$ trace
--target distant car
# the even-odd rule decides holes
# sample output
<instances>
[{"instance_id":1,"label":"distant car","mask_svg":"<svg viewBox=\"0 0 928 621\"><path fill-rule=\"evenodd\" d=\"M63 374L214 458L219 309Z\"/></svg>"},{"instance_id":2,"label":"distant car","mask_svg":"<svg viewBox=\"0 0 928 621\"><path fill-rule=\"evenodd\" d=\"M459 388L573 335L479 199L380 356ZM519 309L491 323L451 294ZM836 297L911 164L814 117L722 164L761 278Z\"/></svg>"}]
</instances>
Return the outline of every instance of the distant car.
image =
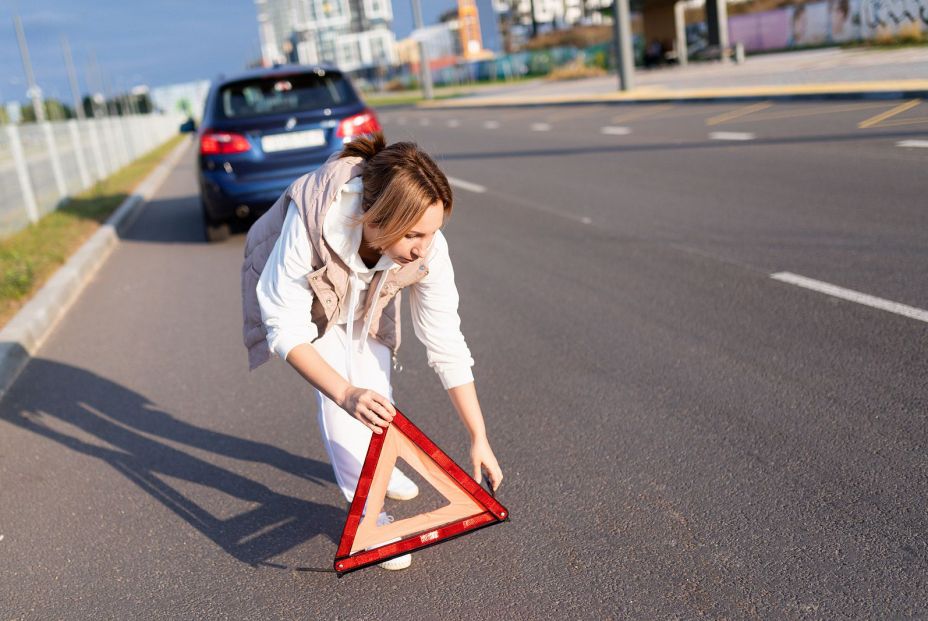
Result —
<instances>
[{"instance_id":1,"label":"distant car","mask_svg":"<svg viewBox=\"0 0 928 621\"><path fill-rule=\"evenodd\" d=\"M324 66L281 66L270 69L262 69L214 82L207 97L202 122L197 135L199 145L198 178L207 240L219 241L229 237L231 223L238 221L247 222L267 210L294 179L317 168L355 136L382 130L374 111L367 108L347 78L335 68ZM193 129L188 123L182 129Z\"/></svg>"}]
</instances>

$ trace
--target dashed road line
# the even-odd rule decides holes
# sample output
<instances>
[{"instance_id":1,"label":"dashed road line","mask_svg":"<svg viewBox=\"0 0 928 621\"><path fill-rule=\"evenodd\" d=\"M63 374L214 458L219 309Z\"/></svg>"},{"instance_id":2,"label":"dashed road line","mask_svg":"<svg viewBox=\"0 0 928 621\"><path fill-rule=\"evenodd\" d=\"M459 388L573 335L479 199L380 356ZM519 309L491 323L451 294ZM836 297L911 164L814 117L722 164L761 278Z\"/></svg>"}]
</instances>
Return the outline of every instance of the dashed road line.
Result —
<instances>
[{"instance_id":1,"label":"dashed road line","mask_svg":"<svg viewBox=\"0 0 928 621\"><path fill-rule=\"evenodd\" d=\"M878 125L881 122L893 116L900 114L917 106L918 106L921 101L920 99L914 99L898 105L889 110L887 110L858 123L858 128L864 129Z\"/></svg>"},{"instance_id":2,"label":"dashed road line","mask_svg":"<svg viewBox=\"0 0 928 621\"><path fill-rule=\"evenodd\" d=\"M780 272L769 275L773 279L823 293L832 296L925 322L928 322L928 311L848 289L822 281L787 272Z\"/></svg>"},{"instance_id":3,"label":"dashed road line","mask_svg":"<svg viewBox=\"0 0 928 621\"><path fill-rule=\"evenodd\" d=\"M546 122L550 122L563 119L572 120L594 116L608 109L598 106L590 106L580 109L569 106L564 109L555 111L548 114L542 119Z\"/></svg>"},{"instance_id":4,"label":"dashed road line","mask_svg":"<svg viewBox=\"0 0 928 621\"><path fill-rule=\"evenodd\" d=\"M753 140L757 137L754 133L746 132L711 132L708 137L713 140L732 141L748 141Z\"/></svg>"},{"instance_id":5,"label":"dashed road line","mask_svg":"<svg viewBox=\"0 0 928 621\"><path fill-rule=\"evenodd\" d=\"M629 135L631 132L630 128L623 126L605 126L600 129L602 134L609 135Z\"/></svg>"},{"instance_id":6,"label":"dashed road line","mask_svg":"<svg viewBox=\"0 0 928 621\"><path fill-rule=\"evenodd\" d=\"M896 143L896 146L900 147L911 148L928 148L928 140L903 140Z\"/></svg>"},{"instance_id":7,"label":"dashed road line","mask_svg":"<svg viewBox=\"0 0 928 621\"><path fill-rule=\"evenodd\" d=\"M547 123L533 123L531 126L531 131L546 132L551 130L551 125Z\"/></svg>"},{"instance_id":8,"label":"dashed road line","mask_svg":"<svg viewBox=\"0 0 928 621\"><path fill-rule=\"evenodd\" d=\"M675 106L669 105L661 105L635 110L622 114L616 115L610 119L610 123L618 123L627 122L631 120L636 120L640 119L671 110Z\"/></svg>"},{"instance_id":9,"label":"dashed road line","mask_svg":"<svg viewBox=\"0 0 928 621\"><path fill-rule=\"evenodd\" d=\"M492 121L485 121L482 126L486 129L496 129L500 126L499 122L490 120Z\"/></svg>"},{"instance_id":10,"label":"dashed road line","mask_svg":"<svg viewBox=\"0 0 928 621\"><path fill-rule=\"evenodd\" d=\"M731 120L744 117L753 113L768 109L774 105L770 102L759 103L739 108L711 117L705 121L707 126L712 126L724 123Z\"/></svg>"},{"instance_id":11,"label":"dashed road line","mask_svg":"<svg viewBox=\"0 0 928 621\"><path fill-rule=\"evenodd\" d=\"M453 186L458 187L458 188L476 193L486 193L486 187L473 183L452 177L447 177L449 183Z\"/></svg>"}]
</instances>

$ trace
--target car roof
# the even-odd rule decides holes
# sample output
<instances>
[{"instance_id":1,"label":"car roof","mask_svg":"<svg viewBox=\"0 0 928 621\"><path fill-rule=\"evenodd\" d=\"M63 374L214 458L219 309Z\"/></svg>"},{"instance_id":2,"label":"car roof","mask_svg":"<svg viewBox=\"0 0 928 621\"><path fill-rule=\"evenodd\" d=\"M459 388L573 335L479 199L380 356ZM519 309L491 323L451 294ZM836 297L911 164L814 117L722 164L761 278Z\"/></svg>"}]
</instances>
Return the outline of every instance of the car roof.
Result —
<instances>
[{"instance_id":1,"label":"car roof","mask_svg":"<svg viewBox=\"0 0 928 621\"><path fill-rule=\"evenodd\" d=\"M230 83L251 79L283 77L299 74L315 73L319 71L341 75L342 73L339 69L331 65L322 64L314 65L284 64L286 65L276 65L270 68L261 68L243 72L230 76L222 76L215 81L215 86L218 88Z\"/></svg>"}]
</instances>

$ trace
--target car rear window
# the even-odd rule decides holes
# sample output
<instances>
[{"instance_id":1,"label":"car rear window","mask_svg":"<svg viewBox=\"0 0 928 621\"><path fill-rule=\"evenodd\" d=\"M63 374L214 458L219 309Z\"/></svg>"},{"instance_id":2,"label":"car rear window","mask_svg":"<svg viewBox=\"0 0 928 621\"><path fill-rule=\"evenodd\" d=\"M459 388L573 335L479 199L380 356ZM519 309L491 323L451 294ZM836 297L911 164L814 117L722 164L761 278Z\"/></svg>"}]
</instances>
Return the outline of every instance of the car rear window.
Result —
<instances>
[{"instance_id":1,"label":"car rear window","mask_svg":"<svg viewBox=\"0 0 928 621\"><path fill-rule=\"evenodd\" d=\"M336 106L354 102L356 98L347 81L337 73L311 73L269 78L261 78L230 83L221 88L218 99L218 104L220 116L228 119L253 117L264 115L295 113Z\"/></svg>"}]
</instances>

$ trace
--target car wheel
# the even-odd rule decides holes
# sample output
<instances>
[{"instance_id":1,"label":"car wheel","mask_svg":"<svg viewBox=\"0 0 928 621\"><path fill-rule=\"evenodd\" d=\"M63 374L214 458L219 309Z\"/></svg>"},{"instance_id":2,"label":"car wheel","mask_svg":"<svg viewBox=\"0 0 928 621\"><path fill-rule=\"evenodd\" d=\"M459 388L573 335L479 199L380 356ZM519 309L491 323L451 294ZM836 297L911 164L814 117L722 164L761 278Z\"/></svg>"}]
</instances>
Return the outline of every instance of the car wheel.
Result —
<instances>
[{"instance_id":1,"label":"car wheel","mask_svg":"<svg viewBox=\"0 0 928 621\"><path fill-rule=\"evenodd\" d=\"M224 241L230 237L230 226L228 222L215 222L209 217L204 206L202 210L205 233L205 237L208 242L219 242Z\"/></svg>"},{"instance_id":2,"label":"car wheel","mask_svg":"<svg viewBox=\"0 0 928 621\"><path fill-rule=\"evenodd\" d=\"M227 240L230 235L230 228L229 223L226 222L214 224L207 222L205 225L206 238L208 242L219 242Z\"/></svg>"}]
</instances>

